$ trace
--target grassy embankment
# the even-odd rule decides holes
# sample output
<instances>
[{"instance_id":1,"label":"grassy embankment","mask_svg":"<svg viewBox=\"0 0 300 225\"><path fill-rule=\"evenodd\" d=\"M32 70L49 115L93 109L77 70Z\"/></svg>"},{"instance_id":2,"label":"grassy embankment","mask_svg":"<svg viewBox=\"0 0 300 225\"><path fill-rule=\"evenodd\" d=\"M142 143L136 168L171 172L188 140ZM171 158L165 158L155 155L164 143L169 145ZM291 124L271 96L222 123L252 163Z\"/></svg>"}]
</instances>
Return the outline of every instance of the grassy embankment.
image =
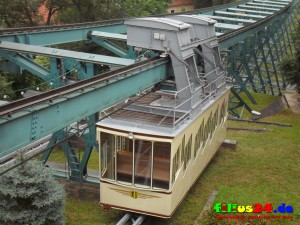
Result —
<instances>
[{"instance_id":1,"label":"grassy embankment","mask_svg":"<svg viewBox=\"0 0 300 225\"><path fill-rule=\"evenodd\" d=\"M284 203L293 207L294 211L291 215L293 216L293 220L231 220L217 220L212 216L217 215L210 212L200 224L297 224L300 219L300 170L299 166L300 158L300 114L297 115L288 110L284 110L279 114L262 120L265 121L288 123L292 124L292 127L265 126L229 121L227 125L231 126L268 128L271 131L264 133L258 133L242 131L235 131L229 130L227 135L228 139L234 139L238 141L237 150L233 150L221 147L216 155L195 185L191 190L172 218L167 220L154 218L148 218L145 224L173 224L171 225L193 224L213 190L220 190L214 202L218 202L237 203L247 205L258 203L264 204L271 203L276 207ZM103 212L102 208L97 204L68 199L66 207L66 216L68 225L75 224L81 224L85 225L94 224L115 224L118 219L124 214L114 210L107 212ZM251 105L255 110L259 110L274 101L277 97L262 95L254 95L258 102L256 106ZM277 213L271 213L267 215L280 215ZM250 114L245 113L245 118Z\"/></svg>"}]
</instances>

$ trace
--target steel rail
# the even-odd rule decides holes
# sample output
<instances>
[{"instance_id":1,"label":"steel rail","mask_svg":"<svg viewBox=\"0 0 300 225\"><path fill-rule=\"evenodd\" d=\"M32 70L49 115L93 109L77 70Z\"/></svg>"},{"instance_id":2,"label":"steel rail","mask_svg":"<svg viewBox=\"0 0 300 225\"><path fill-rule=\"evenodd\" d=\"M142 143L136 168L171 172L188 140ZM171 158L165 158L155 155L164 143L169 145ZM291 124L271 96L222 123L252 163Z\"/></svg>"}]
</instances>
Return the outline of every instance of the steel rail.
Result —
<instances>
[{"instance_id":1,"label":"steel rail","mask_svg":"<svg viewBox=\"0 0 300 225\"><path fill-rule=\"evenodd\" d=\"M12 113L16 112L29 107L45 102L51 102L56 99L60 98L72 92L80 90L84 91L85 88L99 84L97 83L107 82L111 79L116 78L123 75L142 68L148 65L155 64L161 62L167 62L169 58L159 58L157 57L152 59L121 68L120 69L101 74L88 79L82 80L72 84L68 85L42 93L38 95L22 99L5 104L0 106L0 116L6 116L10 117Z\"/></svg>"},{"instance_id":2,"label":"steel rail","mask_svg":"<svg viewBox=\"0 0 300 225\"><path fill-rule=\"evenodd\" d=\"M96 21L90 22L78 23L59 25L40 26L30 27L10 28L0 30L0 36L4 36L16 34L21 34L27 32L43 32L59 30L72 29L76 28L80 29L81 28L92 27L96 26L109 25L122 24L124 20L122 19L114 19L110 20Z\"/></svg>"}]
</instances>

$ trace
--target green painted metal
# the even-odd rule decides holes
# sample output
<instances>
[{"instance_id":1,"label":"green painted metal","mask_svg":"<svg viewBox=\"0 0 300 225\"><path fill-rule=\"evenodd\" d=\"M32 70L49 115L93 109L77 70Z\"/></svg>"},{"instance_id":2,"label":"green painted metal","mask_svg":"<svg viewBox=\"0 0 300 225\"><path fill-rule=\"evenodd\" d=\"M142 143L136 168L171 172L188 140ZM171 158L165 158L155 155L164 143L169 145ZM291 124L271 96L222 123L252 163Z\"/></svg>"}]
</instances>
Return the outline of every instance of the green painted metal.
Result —
<instances>
[{"instance_id":1,"label":"green painted metal","mask_svg":"<svg viewBox=\"0 0 300 225\"><path fill-rule=\"evenodd\" d=\"M229 113L230 113L234 116L238 118L240 118L242 113L238 113L237 109L243 107L245 107L250 113L252 110L248 104L242 99L239 93L238 94L234 88L231 89L232 96L230 96L230 100ZM237 101L234 100L236 99Z\"/></svg>"},{"instance_id":2,"label":"green painted metal","mask_svg":"<svg viewBox=\"0 0 300 225\"><path fill-rule=\"evenodd\" d=\"M287 24L287 19L284 19L284 28L286 35L288 43L289 51L290 49L290 54L293 54L291 39L290 35L291 35L288 29L288 27L291 25Z\"/></svg>"},{"instance_id":3,"label":"green painted metal","mask_svg":"<svg viewBox=\"0 0 300 225\"><path fill-rule=\"evenodd\" d=\"M14 114L10 117L0 118L0 146L0 158L44 136L52 133L86 117L98 112L143 90L167 78L167 74L166 61L151 64L124 74L124 76L109 80L86 90L77 91L71 94L62 96L58 99L53 100L52 102L40 104L25 111L21 111Z\"/></svg>"},{"instance_id":4,"label":"green painted metal","mask_svg":"<svg viewBox=\"0 0 300 225\"><path fill-rule=\"evenodd\" d=\"M241 97L236 97L242 93L245 93L248 98L255 104L257 104L255 100L252 96L249 91L246 87L245 82L241 76L242 73L245 52L243 50L245 49L240 45L242 44L238 44L231 48L230 47L229 56L229 63L227 68L228 74L228 75L233 78L231 79L233 86L231 89L232 94L230 98L229 112L234 116L237 117L241 117L240 113L237 112L240 107L244 107L251 112L252 110Z\"/></svg>"},{"instance_id":5,"label":"green painted metal","mask_svg":"<svg viewBox=\"0 0 300 225\"><path fill-rule=\"evenodd\" d=\"M258 40L258 48L262 57L261 59L263 63L265 71L265 76L268 82L268 87L270 90L272 95L274 95L273 84L272 86L271 75L272 77L271 72L268 65L267 58L264 47L264 31L263 30L259 31L257 36Z\"/></svg>"},{"instance_id":6,"label":"green painted metal","mask_svg":"<svg viewBox=\"0 0 300 225\"><path fill-rule=\"evenodd\" d=\"M268 49L268 53L270 58L271 58L271 62L272 66L273 69L278 91L278 95L280 96L282 95L280 86L277 72L277 69L275 65L275 58L273 54L273 49L270 44L270 39L271 29L269 29L269 26L267 30L265 33L266 38L265 39L265 43Z\"/></svg>"},{"instance_id":7,"label":"green painted metal","mask_svg":"<svg viewBox=\"0 0 300 225\"><path fill-rule=\"evenodd\" d=\"M47 150L45 151L41 157L41 161L45 163L48 159L53 149L53 147L56 143L57 141L62 140L63 140L65 136L64 137L64 132L62 130L58 130L53 133L47 146Z\"/></svg>"},{"instance_id":8,"label":"green painted metal","mask_svg":"<svg viewBox=\"0 0 300 225\"><path fill-rule=\"evenodd\" d=\"M247 26L247 30L235 31L232 32L233 35L232 38L225 39L221 37L219 38L220 46L220 51L225 50L232 46L233 46L238 43L239 43L248 37L264 29L271 24L272 24L279 19L286 13L287 13L287 10L281 10L279 15L275 16L269 16L271 17L270 20L263 20L257 24L255 24Z\"/></svg>"},{"instance_id":9,"label":"green painted metal","mask_svg":"<svg viewBox=\"0 0 300 225\"><path fill-rule=\"evenodd\" d=\"M238 24L240 23L244 24L248 25L246 24L251 24L256 22L256 20L250 19L243 19L235 18L227 17L219 16L205 15L208 17L216 20L220 22L224 21L225 23L225 21L231 23Z\"/></svg>"},{"instance_id":10,"label":"green painted metal","mask_svg":"<svg viewBox=\"0 0 300 225\"><path fill-rule=\"evenodd\" d=\"M274 14L271 12L269 12L257 10L246 9L238 8L229 8L226 10L233 12L240 12L252 14L257 15L262 15L266 16Z\"/></svg>"},{"instance_id":11,"label":"green painted metal","mask_svg":"<svg viewBox=\"0 0 300 225\"><path fill-rule=\"evenodd\" d=\"M62 148L68 162L68 165L70 170L69 179L76 181L81 181L87 174L87 164L92 150L96 145L96 130L95 123L98 117L98 112L86 118L88 127L87 132L83 135L85 142L85 147L83 153L83 159L79 158L81 149L75 149L74 147L70 147L67 137L68 137L68 133L63 129L53 133L51 140L48 145L49 150L43 153L41 159L45 164L47 160L53 149L53 144L58 141L58 142L63 141L61 145ZM77 64L77 75L76 79L83 80L91 77L95 75L94 66L93 64ZM64 58L64 73L67 70L72 69L75 62L71 59L68 60ZM80 134L76 134L77 138L79 138L78 135ZM80 152L77 155L76 152Z\"/></svg>"},{"instance_id":12,"label":"green painted metal","mask_svg":"<svg viewBox=\"0 0 300 225\"><path fill-rule=\"evenodd\" d=\"M261 68L261 67L258 60L257 55L258 51L256 51L256 37L255 35L251 35L250 39L251 45L251 55L253 58L253 62L255 63L255 67L254 68L258 77L260 85L260 87L257 87L259 93L260 92L261 92L265 94L267 93L266 90L265 83L263 79Z\"/></svg>"},{"instance_id":13,"label":"green painted metal","mask_svg":"<svg viewBox=\"0 0 300 225\"><path fill-rule=\"evenodd\" d=\"M233 50L233 57L228 61L232 61L228 71L231 76L236 76L237 73L243 79L233 79L237 82L233 89L238 93L242 93L243 86L239 83L249 84L253 91L267 93L267 89L274 95L276 91L281 96L281 88L285 88L285 82L283 78L280 82L278 75L277 66L279 61L284 53L289 53L290 38L291 30L288 31L287 22L290 17L288 13L284 13L279 17L274 18L269 24L261 29L257 28L251 29L252 35L248 38L241 40L242 38L234 45L229 49ZM233 104L232 110L239 108L238 105L243 106L241 102L240 104ZM221 41L221 47L226 46L226 42ZM239 113L235 113L236 117ZM245 78L243 74L247 75Z\"/></svg>"},{"instance_id":14,"label":"green painted metal","mask_svg":"<svg viewBox=\"0 0 300 225\"><path fill-rule=\"evenodd\" d=\"M97 122L99 117L98 113L96 113L88 117L87 124L88 128L88 132L83 135L86 145L85 146L84 152L82 158L80 162L79 169L81 175L84 176L87 174L87 167L88 161L90 157L92 151L95 147L98 150L97 148L98 146L96 142L96 127L95 123Z\"/></svg>"},{"instance_id":15,"label":"green painted metal","mask_svg":"<svg viewBox=\"0 0 300 225\"><path fill-rule=\"evenodd\" d=\"M133 64L135 60L126 59L122 58L103 55L86 53L67 50L40 46L35 46L24 44L14 43L2 41L0 44L0 49L11 52L25 53L28 54L41 55L47 57L52 57L61 59L66 58L73 59L79 62L85 62L97 64L101 64L123 66L127 66Z\"/></svg>"},{"instance_id":16,"label":"green painted metal","mask_svg":"<svg viewBox=\"0 0 300 225\"><path fill-rule=\"evenodd\" d=\"M91 37L91 40L100 46L110 51L116 55L119 56L123 58L130 58L133 56L129 55L128 51L105 39L99 38Z\"/></svg>"},{"instance_id":17,"label":"green painted metal","mask_svg":"<svg viewBox=\"0 0 300 225\"><path fill-rule=\"evenodd\" d=\"M51 71L47 80L52 88L57 88L63 86L62 79L60 72L60 65L58 64L58 60L55 58L50 57L50 71Z\"/></svg>"},{"instance_id":18,"label":"green painted metal","mask_svg":"<svg viewBox=\"0 0 300 225\"><path fill-rule=\"evenodd\" d=\"M249 63L251 63L251 43L248 37L246 40L242 42L242 54L241 63L242 63L244 68L247 75L247 77L244 82L245 83L250 83L253 91L256 92L257 92L257 89L254 80L254 76L249 66Z\"/></svg>"},{"instance_id":19,"label":"green painted metal","mask_svg":"<svg viewBox=\"0 0 300 225\"><path fill-rule=\"evenodd\" d=\"M279 8L263 7L262 7L255 5L250 5L249 3L252 3L250 2L248 3L247 1L247 4L245 5L239 5L240 8L243 8L252 10L256 10L258 9L262 11L268 11L273 13L279 10Z\"/></svg>"},{"instance_id":20,"label":"green painted metal","mask_svg":"<svg viewBox=\"0 0 300 225\"><path fill-rule=\"evenodd\" d=\"M281 16L274 17L270 22L261 26L252 27L250 36L244 34L248 31L242 33L240 38L238 34L235 38L231 38L228 42L221 37L220 45L221 49L229 49L226 47L230 46L230 55L228 69L228 74L233 77L234 82L233 89L236 94L241 94L243 91L246 85L250 85L251 89L255 92L261 92L266 93L268 92L274 95L277 91L280 96L281 94L281 88L285 88L285 82L283 78L280 82L278 75L277 66L280 59L279 53L282 56L284 52L288 53L290 43L289 40L291 31L287 31L288 29L286 21L290 18L286 12L282 11ZM236 111L241 107L245 107L249 112L251 109L245 106L242 98L236 98L235 93L231 97L231 104L230 108L231 114L237 116L241 115ZM282 34L278 33L280 28L282 30ZM233 31L232 33L238 33Z\"/></svg>"},{"instance_id":21,"label":"green painted metal","mask_svg":"<svg viewBox=\"0 0 300 225\"><path fill-rule=\"evenodd\" d=\"M239 29L243 27L242 25L231 24L225 23L216 23L215 26L217 33L218 31L223 32L225 32L233 30L235 30Z\"/></svg>"},{"instance_id":22,"label":"green painted metal","mask_svg":"<svg viewBox=\"0 0 300 225\"><path fill-rule=\"evenodd\" d=\"M62 149L65 155L68 165L67 166L70 172L68 175L70 180L78 181L82 181L87 174L87 164L92 151L96 146L96 128L95 123L98 118L98 113L88 116L87 124L87 128L83 135L83 138L85 142L85 146L84 149L80 149L78 143L78 148L74 142L71 146L68 137L71 135L67 132L68 128L62 129L53 133L51 138L48 144L47 149L42 155L41 160L44 163L46 163L53 149L55 143L59 142ZM77 134L73 135L73 139L79 139L79 133Z\"/></svg>"},{"instance_id":23,"label":"green painted metal","mask_svg":"<svg viewBox=\"0 0 300 225\"><path fill-rule=\"evenodd\" d=\"M241 70L243 66L243 65L241 62L241 57L243 57L244 53L241 48L241 45L237 45L233 47L232 46L230 53L231 60L231 65L228 66L228 74L233 77L233 89L237 90L235 91L239 93L240 93L244 92L249 99L250 99L252 103L256 104L256 102L249 91L246 87L245 83L240 75L242 74Z\"/></svg>"},{"instance_id":24,"label":"green painted metal","mask_svg":"<svg viewBox=\"0 0 300 225\"><path fill-rule=\"evenodd\" d=\"M271 29L275 29L270 33L272 33L271 37L272 41L272 45L275 49L276 55L276 59L277 63L280 63L283 57L283 53L281 47L281 41L279 36L278 38L278 26L274 25ZM287 87L284 76L281 77L282 81L282 88L285 89ZM277 41L278 39L278 43Z\"/></svg>"},{"instance_id":25,"label":"green painted metal","mask_svg":"<svg viewBox=\"0 0 300 225\"><path fill-rule=\"evenodd\" d=\"M115 33L126 33L126 27L121 20L119 22L107 24L91 25L87 25L79 27L61 28L62 29L56 28L49 29L45 28L40 30L29 32L23 32L15 34L6 34L0 35L0 41L16 42L17 43L31 44L39 46L44 46L51 45L68 43L89 40L87 35L91 30L96 31L108 32Z\"/></svg>"},{"instance_id":26,"label":"green painted metal","mask_svg":"<svg viewBox=\"0 0 300 225\"><path fill-rule=\"evenodd\" d=\"M1 56L13 62L24 70L27 70L32 73L43 79L43 80L47 80L47 76L49 75L50 71L46 68L33 61L31 58L25 56L18 53L11 53L0 49L0 56Z\"/></svg>"}]
</instances>

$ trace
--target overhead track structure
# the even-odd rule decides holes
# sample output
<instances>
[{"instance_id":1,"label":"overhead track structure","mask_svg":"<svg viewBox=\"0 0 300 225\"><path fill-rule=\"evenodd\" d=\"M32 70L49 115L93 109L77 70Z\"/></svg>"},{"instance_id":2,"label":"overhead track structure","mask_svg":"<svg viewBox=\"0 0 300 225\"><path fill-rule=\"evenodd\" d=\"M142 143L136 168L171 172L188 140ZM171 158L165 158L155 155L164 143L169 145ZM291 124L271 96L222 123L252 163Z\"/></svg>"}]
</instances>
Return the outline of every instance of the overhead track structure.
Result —
<instances>
[{"instance_id":1,"label":"overhead track structure","mask_svg":"<svg viewBox=\"0 0 300 225\"><path fill-rule=\"evenodd\" d=\"M284 78L278 74L280 62L285 55L293 54L291 46L292 42L291 34L293 33L295 28L293 25L299 10L298 2L286 1L273 1L270 3L274 7L269 10L263 11L256 4L266 5L264 1L252 1L243 4L239 4L234 7L230 7L224 12L217 10L215 14L210 12L206 13L208 17L212 17L219 22L235 22L229 19L227 21L223 18L219 18L213 15L221 13L222 17L226 15L232 19L233 17L240 18L241 14L245 15L257 16L261 16L265 17L254 23L247 25L245 24L243 28L228 32L224 35L219 35L220 46L221 50L228 52L228 73L232 78L234 89L232 89L232 97L230 111L234 116L239 117L242 110L236 110L244 106L249 112L252 109L241 99L241 93L245 93L254 104L256 100L250 95L249 91L274 95L281 95L286 86ZM242 25L240 21L235 23Z\"/></svg>"},{"instance_id":2,"label":"overhead track structure","mask_svg":"<svg viewBox=\"0 0 300 225\"><path fill-rule=\"evenodd\" d=\"M84 176L88 159L95 142L95 131L93 125L98 118L97 112L106 108L164 80L168 75L168 67L169 59L155 59L132 65L101 75L91 78L98 73L94 69L94 64L100 63L124 65L133 63L138 54L146 54L143 49L133 49L130 45L128 50L123 49L109 40L126 40L126 28L122 20L115 20L110 25L110 21L64 26L4 30L0 36L0 55L24 68L33 71L47 82L56 79L67 71L75 70L83 75L78 76L80 81L61 88L62 82L58 82L54 85L56 89L31 98L20 100L0 107L0 158L9 154L28 144L54 132L49 146L69 135L62 129L83 118L88 118L88 129L83 133L87 144L82 161L73 154L65 152L71 169L71 177ZM188 14L209 16L218 21L215 28L219 37L219 47L227 56L229 77L233 83L231 107L230 112L236 116L239 116L238 108L245 107L248 111L252 110L241 97L242 92L255 104L255 100L250 93L250 89L255 92L270 94L281 94L281 89L285 87L285 82L278 76L276 64L282 59L283 55L292 53L291 42L291 34L294 28L292 24L298 11L298 1L279 1L273 1L275 7L262 11L256 6L251 5L249 1L221 6L201 11L195 11ZM35 46L29 47L28 44L43 46L82 40L93 41L121 58L111 58L104 63L103 59L96 62L88 59L93 54L73 56L72 51ZM49 77L49 69L43 68L32 60L30 55L49 55L51 65ZM46 162L50 151L42 157ZM258 4L267 4L262 1L250 1ZM63 72L58 71L58 65L64 68ZM205 65L209 67L207 59ZM67 150L73 146L66 146ZM15 45L7 42L15 42Z\"/></svg>"},{"instance_id":3,"label":"overhead track structure","mask_svg":"<svg viewBox=\"0 0 300 225\"><path fill-rule=\"evenodd\" d=\"M153 59L141 63L130 66L98 76L46 92L36 96L19 100L6 105L2 105L0 109L0 141L1 145L0 158L1 158L51 133L56 132L54 136L58 136L60 130L84 118L88 117L117 103L133 95L138 92L142 91L167 78L166 63L168 59ZM74 177L76 173L82 172L86 166L90 151L85 151L82 164L76 164L77 160L74 156L68 156L69 165L73 166L72 171ZM93 127L89 127L86 131L93 135L92 131ZM94 118L94 122L99 118ZM96 142L94 138L93 144Z\"/></svg>"}]
</instances>

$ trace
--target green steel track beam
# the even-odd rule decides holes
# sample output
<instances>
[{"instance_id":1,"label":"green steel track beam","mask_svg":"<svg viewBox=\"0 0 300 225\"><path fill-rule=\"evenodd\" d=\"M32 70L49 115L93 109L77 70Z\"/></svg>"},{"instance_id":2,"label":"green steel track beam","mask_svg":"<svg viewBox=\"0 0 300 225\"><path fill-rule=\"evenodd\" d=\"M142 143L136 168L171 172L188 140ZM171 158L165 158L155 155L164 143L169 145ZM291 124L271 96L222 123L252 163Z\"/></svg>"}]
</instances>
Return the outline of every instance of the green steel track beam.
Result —
<instances>
[{"instance_id":1,"label":"green steel track beam","mask_svg":"<svg viewBox=\"0 0 300 225\"><path fill-rule=\"evenodd\" d=\"M24 31L22 33L22 28L19 32L11 33L12 34L7 33L0 35L0 41L16 42L17 43L31 44L39 46L43 46L61 44L74 42L88 40L87 33L91 31L96 31L116 33L126 33L126 27L123 23L121 19L116 22L112 22L109 24L102 24L101 21L99 25L87 25L89 24L78 26L79 27L74 26L66 27L55 26L51 27L44 27L39 30L37 26L33 31L26 31L26 28L23 28ZM11 32L15 31L11 28Z\"/></svg>"},{"instance_id":2,"label":"green steel track beam","mask_svg":"<svg viewBox=\"0 0 300 225\"><path fill-rule=\"evenodd\" d=\"M124 100L137 93L146 89L167 78L167 66L168 59L155 59L146 61L102 75L78 82L74 84L43 93L32 98L24 99L0 106L0 158L17 150L22 147L27 145L32 142L63 128L73 123L109 107L112 105Z\"/></svg>"}]
</instances>

